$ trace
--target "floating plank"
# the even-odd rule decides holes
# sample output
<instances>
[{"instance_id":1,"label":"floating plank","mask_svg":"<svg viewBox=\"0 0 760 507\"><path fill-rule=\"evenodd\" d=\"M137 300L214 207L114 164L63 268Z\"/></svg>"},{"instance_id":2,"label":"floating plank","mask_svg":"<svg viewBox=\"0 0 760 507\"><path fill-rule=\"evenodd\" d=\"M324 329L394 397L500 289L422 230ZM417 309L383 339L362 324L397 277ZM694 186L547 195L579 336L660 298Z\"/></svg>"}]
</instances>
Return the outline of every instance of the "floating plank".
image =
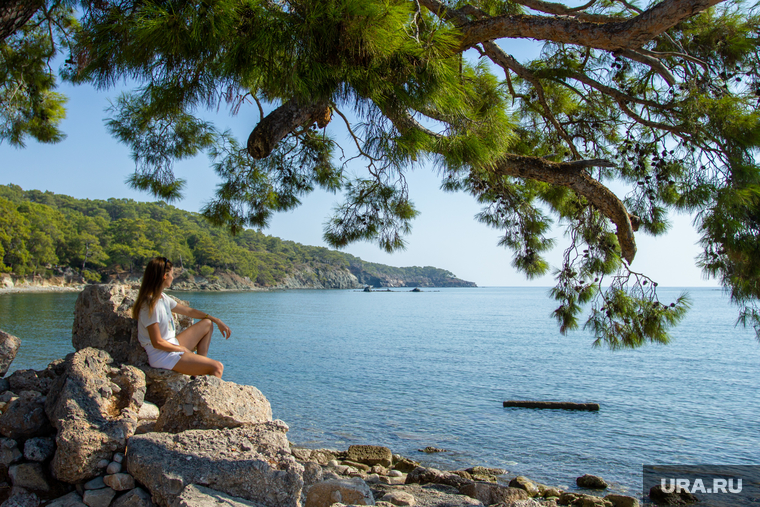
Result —
<instances>
[{"instance_id":1,"label":"floating plank","mask_svg":"<svg viewBox=\"0 0 760 507\"><path fill-rule=\"evenodd\" d=\"M583 403L561 402L535 401L529 401L512 400L503 402L503 407L533 408L536 409L558 409L569 410L592 411L599 411L600 407L599 403Z\"/></svg>"}]
</instances>

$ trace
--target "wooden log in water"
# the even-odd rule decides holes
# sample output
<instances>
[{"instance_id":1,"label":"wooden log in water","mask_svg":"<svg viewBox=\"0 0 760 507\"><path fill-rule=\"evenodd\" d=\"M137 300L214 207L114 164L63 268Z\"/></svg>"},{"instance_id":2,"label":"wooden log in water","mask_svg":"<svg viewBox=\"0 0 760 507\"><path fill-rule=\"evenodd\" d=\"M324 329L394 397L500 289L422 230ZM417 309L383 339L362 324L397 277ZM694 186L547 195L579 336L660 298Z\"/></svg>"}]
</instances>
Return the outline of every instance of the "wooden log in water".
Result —
<instances>
[{"instance_id":1,"label":"wooden log in water","mask_svg":"<svg viewBox=\"0 0 760 507\"><path fill-rule=\"evenodd\" d=\"M558 409L569 410L592 411L599 411L600 407L599 403L583 403L561 402L535 401L510 400L510 401L503 401L503 407L533 408L536 409Z\"/></svg>"}]
</instances>

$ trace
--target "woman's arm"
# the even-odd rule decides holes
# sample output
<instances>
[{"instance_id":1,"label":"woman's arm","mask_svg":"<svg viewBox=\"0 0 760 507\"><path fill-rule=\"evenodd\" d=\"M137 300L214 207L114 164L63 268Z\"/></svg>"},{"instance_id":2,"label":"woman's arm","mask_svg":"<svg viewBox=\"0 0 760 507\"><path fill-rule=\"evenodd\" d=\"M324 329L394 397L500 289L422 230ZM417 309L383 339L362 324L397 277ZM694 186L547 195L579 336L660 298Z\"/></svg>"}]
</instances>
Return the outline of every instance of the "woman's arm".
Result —
<instances>
[{"instance_id":1,"label":"woman's arm","mask_svg":"<svg viewBox=\"0 0 760 507\"><path fill-rule=\"evenodd\" d=\"M208 314L181 304L177 304L172 310L172 312L187 316L196 319L207 319L216 324L223 336L227 339L230 337L231 331L227 325L219 319Z\"/></svg>"},{"instance_id":2,"label":"woman's arm","mask_svg":"<svg viewBox=\"0 0 760 507\"><path fill-rule=\"evenodd\" d=\"M161 335L158 323L154 323L146 326L152 346L156 349L168 352L191 352L187 348L173 344L164 339Z\"/></svg>"}]
</instances>

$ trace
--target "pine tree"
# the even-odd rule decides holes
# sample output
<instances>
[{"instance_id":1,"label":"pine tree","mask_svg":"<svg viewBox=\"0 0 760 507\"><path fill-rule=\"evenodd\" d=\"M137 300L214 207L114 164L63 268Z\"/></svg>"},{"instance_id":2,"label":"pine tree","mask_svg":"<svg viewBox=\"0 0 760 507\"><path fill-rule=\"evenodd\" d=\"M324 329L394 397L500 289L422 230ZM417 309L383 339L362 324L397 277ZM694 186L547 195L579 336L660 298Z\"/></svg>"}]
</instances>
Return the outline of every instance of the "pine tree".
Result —
<instances>
[{"instance_id":1,"label":"pine tree","mask_svg":"<svg viewBox=\"0 0 760 507\"><path fill-rule=\"evenodd\" d=\"M126 77L139 86L114 104L107 127L132 149L137 165L130 184L167 200L180 196L183 183L173 172L174 161L206 151L224 182L204 215L234 231L265 225L273 212L291 209L314 187L343 192L345 201L328 221L324 238L336 248L358 240L375 240L388 252L400 248L417 212L409 198L404 173L417 166L434 167L441 173L443 189L468 192L484 206L479 219L503 232L501 244L514 252L513 266L533 278L551 269L543 254L556 243L548 234L555 221L564 226L569 240L552 294L559 304L554 314L563 332L577 328L584 306L591 305L587 325L601 342L613 348L668 341L668 329L678 322L690 304L686 295L665 304L658 299L656 281L634 270L635 233L666 234L668 210L692 212L705 248L699 263L707 273L720 279L740 308L742 321L760 332L758 235L760 226L757 150L760 139L757 6L721 0L664 0L645 9L625 0L594 0L575 8L542 0L482 1L404 0L127 0L82 2L80 23L66 78L108 87ZM248 114L254 127L244 141L199 118L201 110L226 104L232 114ZM521 62L510 54L510 41L531 38L544 43L540 59ZM334 131L347 128L349 145L340 145Z\"/></svg>"}]
</instances>

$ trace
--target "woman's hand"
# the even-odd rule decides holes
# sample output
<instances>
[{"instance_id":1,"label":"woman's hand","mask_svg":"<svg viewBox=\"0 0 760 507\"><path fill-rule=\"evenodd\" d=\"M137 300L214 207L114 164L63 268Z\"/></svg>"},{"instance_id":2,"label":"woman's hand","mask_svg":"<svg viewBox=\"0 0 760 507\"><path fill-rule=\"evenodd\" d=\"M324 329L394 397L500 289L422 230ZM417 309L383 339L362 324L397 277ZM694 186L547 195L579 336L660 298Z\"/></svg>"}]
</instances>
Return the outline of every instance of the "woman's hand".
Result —
<instances>
[{"instance_id":1,"label":"woman's hand","mask_svg":"<svg viewBox=\"0 0 760 507\"><path fill-rule=\"evenodd\" d=\"M215 319L212 321L216 323L219 330L225 338L225 340L229 338L231 334L231 330L224 322L217 318L213 318Z\"/></svg>"}]
</instances>

